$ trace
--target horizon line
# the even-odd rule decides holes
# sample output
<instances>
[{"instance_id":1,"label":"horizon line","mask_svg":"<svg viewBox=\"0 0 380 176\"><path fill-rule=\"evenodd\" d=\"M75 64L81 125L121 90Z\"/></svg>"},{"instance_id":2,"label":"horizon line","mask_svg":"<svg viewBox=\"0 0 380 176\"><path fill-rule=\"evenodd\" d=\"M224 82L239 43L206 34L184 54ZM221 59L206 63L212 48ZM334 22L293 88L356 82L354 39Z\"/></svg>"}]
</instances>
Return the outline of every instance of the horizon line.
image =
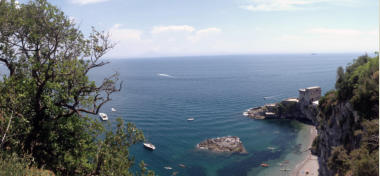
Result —
<instances>
[{"instance_id":1,"label":"horizon line","mask_svg":"<svg viewBox=\"0 0 380 176\"><path fill-rule=\"evenodd\" d=\"M105 57L105 59L146 59L165 58L178 58L197 57L206 57L225 56L241 56L260 55L311 55L330 54L357 54L362 55L366 54L371 55L378 51L369 52L367 51L359 52L361 51L355 51L351 52L313 52L293 53L243 53L237 54L239 53L223 54L210 54L196 55L198 54L190 55L172 55L152 56L137 56L129 57L131 56L119 57Z\"/></svg>"}]
</instances>

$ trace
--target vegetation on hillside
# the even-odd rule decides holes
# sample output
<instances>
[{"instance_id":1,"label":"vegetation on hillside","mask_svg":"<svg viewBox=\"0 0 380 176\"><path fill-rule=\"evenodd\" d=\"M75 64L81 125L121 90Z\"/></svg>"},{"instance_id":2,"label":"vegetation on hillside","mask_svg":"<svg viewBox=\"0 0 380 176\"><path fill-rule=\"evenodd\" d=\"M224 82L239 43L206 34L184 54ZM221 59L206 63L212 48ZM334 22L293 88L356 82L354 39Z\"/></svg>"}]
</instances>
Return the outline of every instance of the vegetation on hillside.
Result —
<instances>
[{"instance_id":1,"label":"vegetation on hillside","mask_svg":"<svg viewBox=\"0 0 380 176\"><path fill-rule=\"evenodd\" d=\"M115 130L105 126L96 119L88 117L89 114L96 115L104 104L111 100L111 95L122 88L117 74L111 75L98 84L88 78L88 72L108 63L101 61L102 56L113 47L106 34L93 30L89 37L85 37L75 25L62 11L43 0L35 0L25 4L19 4L14 1L0 0L0 61L4 66L6 74L0 80L0 175L24 175L32 170L47 169L59 175L154 175L142 165L142 171L137 173L131 169L134 164L134 160L128 152L128 147L144 139L143 133L130 123L126 124L119 119Z\"/></svg>"},{"instance_id":2,"label":"vegetation on hillside","mask_svg":"<svg viewBox=\"0 0 380 176\"><path fill-rule=\"evenodd\" d=\"M319 107L321 110L322 115L321 125L328 124L325 126L330 126L334 119L327 118L333 114L334 108L340 104L350 103L355 111L358 115L359 119L354 119L358 123L351 124L350 138L359 139L359 145L354 147L349 145L351 141L346 141L346 139L342 139L342 145L333 147L328 163L328 167L340 176L346 175L363 176L377 176L379 173L379 137L378 135L379 119L379 57L377 52L377 56L371 57L367 55L361 56L356 59L344 69L341 67L338 68L337 73L336 89L328 92L321 98ZM313 150L317 150L320 139L318 137L313 144Z\"/></svg>"}]
</instances>

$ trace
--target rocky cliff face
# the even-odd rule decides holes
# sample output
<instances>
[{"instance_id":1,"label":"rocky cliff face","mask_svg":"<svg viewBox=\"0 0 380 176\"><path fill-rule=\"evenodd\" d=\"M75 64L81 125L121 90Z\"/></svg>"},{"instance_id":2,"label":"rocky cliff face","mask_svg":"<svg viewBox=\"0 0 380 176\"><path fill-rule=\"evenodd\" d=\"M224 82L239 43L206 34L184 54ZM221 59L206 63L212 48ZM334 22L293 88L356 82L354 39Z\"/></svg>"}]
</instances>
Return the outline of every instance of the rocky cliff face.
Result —
<instances>
[{"instance_id":1,"label":"rocky cliff face","mask_svg":"<svg viewBox=\"0 0 380 176\"><path fill-rule=\"evenodd\" d=\"M328 113L324 113L316 107L312 106L302 107L301 110L309 120L310 118L316 126L318 131L318 135L314 142L314 145L312 151L314 154L318 155L319 163L319 175L324 176L333 176L335 175L334 171L328 169L327 163L329 158L331 155L332 148L336 146L343 145L349 151L359 147L360 138L354 135L355 125L360 118L349 103L341 103L334 106ZM320 123L324 121L328 123Z\"/></svg>"},{"instance_id":2,"label":"rocky cliff face","mask_svg":"<svg viewBox=\"0 0 380 176\"><path fill-rule=\"evenodd\" d=\"M275 112L277 116L274 118L285 119L294 119L307 122L310 122L315 125L318 131L318 135L314 142L312 150L313 154L318 155L319 165L319 175L324 176L333 176L336 174L334 170L329 169L327 164L334 146L343 146L349 152L359 147L360 141L360 136L355 136L355 131L358 127L360 118L359 116L350 103L344 102L339 103L329 106L329 110L321 110L320 107L314 104L310 104L303 102L295 103L281 102L276 104L275 108L270 111L264 106L252 109L251 112L261 112L262 116L264 117L265 112ZM254 113L248 113L249 117L257 118Z\"/></svg>"}]
</instances>

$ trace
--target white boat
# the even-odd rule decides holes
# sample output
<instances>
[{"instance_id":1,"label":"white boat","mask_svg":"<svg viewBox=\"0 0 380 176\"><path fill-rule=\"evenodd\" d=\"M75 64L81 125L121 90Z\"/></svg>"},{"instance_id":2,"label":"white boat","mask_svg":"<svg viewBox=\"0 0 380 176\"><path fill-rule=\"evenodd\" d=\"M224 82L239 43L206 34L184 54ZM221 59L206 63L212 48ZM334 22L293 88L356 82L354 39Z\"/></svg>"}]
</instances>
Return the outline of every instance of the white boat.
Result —
<instances>
[{"instance_id":1,"label":"white boat","mask_svg":"<svg viewBox=\"0 0 380 176\"><path fill-rule=\"evenodd\" d=\"M193 118L189 118L186 120L191 121L196 120Z\"/></svg>"},{"instance_id":2,"label":"white boat","mask_svg":"<svg viewBox=\"0 0 380 176\"><path fill-rule=\"evenodd\" d=\"M113 112L116 112L116 109L115 108L111 108L112 113Z\"/></svg>"},{"instance_id":3,"label":"white boat","mask_svg":"<svg viewBox=\"0 0 380 176\"><path fill-rule=\"evenodd\" d=\"M108 120L108 118L107 114L103 113L99 113L99 117L104 121Z\"/></svg>"},{"instance_id":4,"label":"white boat","mask_svg":"<svg viewBox=\"0 0 380 176\"><path fill-rule=\"evenodd\" d=\"M155 150L155 146L153 144L146 142L144 142L143 145L146 149L154 151L152 150Z\"/></svg>"},{"instance_id":5,"label":"white boat","mask_svg":"<svg viewBox=\"0 0 380 176\"><path fill-rule=\"evenodd\" d=\"M172 167L168 166L164 167L166 170L172 170Z\"/></svg>"}]
</instances>

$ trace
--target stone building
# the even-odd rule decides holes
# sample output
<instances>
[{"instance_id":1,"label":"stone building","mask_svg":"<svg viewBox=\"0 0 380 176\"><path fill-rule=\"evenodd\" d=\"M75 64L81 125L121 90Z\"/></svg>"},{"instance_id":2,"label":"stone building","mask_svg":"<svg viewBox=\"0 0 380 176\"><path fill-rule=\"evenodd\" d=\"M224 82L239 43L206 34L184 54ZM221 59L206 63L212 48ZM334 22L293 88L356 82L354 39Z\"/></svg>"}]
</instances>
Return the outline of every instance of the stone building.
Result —
<instances>
[{"instance_id":1,"label":"stone building","mask_svg":"<svg viewBox=\"0 0 380 176\"><path fill-rule=\"evenodd\" d=\"M299 89L299 102L302 104L306 105L311 104L316 101L318 101L321 97L321 88L318 86L313 86L315 87L310 87L303 89Z\"/></svg>"}]
</instances>

